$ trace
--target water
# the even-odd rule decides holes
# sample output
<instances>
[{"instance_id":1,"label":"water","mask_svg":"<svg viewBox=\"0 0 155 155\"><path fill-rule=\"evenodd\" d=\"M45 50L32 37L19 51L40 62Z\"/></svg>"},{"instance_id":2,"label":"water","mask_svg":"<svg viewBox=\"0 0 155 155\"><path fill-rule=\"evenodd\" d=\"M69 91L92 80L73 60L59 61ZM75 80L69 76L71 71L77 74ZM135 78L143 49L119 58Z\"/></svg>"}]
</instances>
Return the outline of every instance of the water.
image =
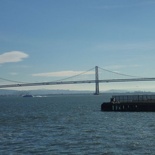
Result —
<instances>
[{"instance_id":1,"label":"water","mask_svg":"<svg viewBox=\"0 0 155 155\"><path fill-rule=\"evenodd\" d=\"M65 155L113 155L144 155L151 155L155 154L155 122L154 124L155 117L155 113L133 112L100 112L100 106L103 101L109 98L105 96L81 95L56 95L58 96L46 97L25 98L19 97L0 97L0 154L5 155L32 154L43 155L41 154L58 155L62 154Z\"/></svg>"}]
</instances>

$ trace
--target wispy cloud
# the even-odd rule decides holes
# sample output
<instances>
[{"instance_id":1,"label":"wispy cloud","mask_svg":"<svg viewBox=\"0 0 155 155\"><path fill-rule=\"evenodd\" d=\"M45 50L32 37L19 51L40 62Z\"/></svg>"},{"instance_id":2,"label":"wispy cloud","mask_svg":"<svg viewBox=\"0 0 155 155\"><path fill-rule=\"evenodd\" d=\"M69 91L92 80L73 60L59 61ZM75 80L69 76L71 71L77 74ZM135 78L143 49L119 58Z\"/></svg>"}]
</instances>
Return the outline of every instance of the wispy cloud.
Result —
<instances>
[{"instance_id":1,"label":"wispy cloud","mask_svg":"<svg viewBox=\"0 0 155 155\"><path fill-rule=\"evenodd\" d=\"M8 63L13 62L19 62L23 60L23 59L28 57L28 54L25 53L20 51L12 51L8 52L5 53L1 54L0 55L0 64Z\"/></svg>"},{"instance_id":2,"label":"wispy cloud","mask_svg":"<svg viewBox=\"0 0 155 155\"><path fill-rule=\"evenodd\" d=\"M15 72L11 72L10 75L17 75L19 74Z\"/></svg>"},{"instance_id":3,"label":"wispy cloud","mask_svg":"<svg viewBox=\"0 0 155 155\"><path fill-rule=\"evenodd\" d=\"M106 66L104 67L105 69L112 70L112 71L126 68L133 68L137 67L135 68L140 67L142 66L137 64L133 64L131 65L116 65Z\"/></svg>"},{"instance_id":4,"label":"wispy cloud","mask_svg":"<svg viewBox=\"0 0 155 155\"><path fill-rule=\"evenodd\" d=\"M146 0L148 1L144 1L139 4L147 6L145 5L151 5L155 4L155 1L153 0Z\"/></svg>"},{"instance_id":5,"label":"wispy cloud","mask_svg":"<svg viewBox=\"0 0 155 155\"><path fill-rule=\"evenodd\" d=\"M32 74L32 76L41 77L68 77L77 75L82 73L85 71L58 71L60 72L55 72L41 73ZM85 73L85 75L88 74L86 75L91 75L95 73L92 71L89 72Z\"/></svg>"},{"instance_id":6,"label":"wispy cloud","mask_svg":"<svg viewBox=\"0 0 155 155\"><path fill-rule=\"evenodd\" d=\"M125 5L105 5L96 7L94 8L98 9L102 9L107 10L114 9L128 7Z\"/></svg>"},{"instance_id":7,"label":"wispy cloud","mask_svg":"<svg viewBox=\"0 0 155 155\"><path fill-rule=\"evenodd\" d=\"M155 3L155 1L153 0L146 0L148 1L140 2L142 1L135 3L136 2L128 4L124 3L125 4L121 3L123 4L113 4L101 5L94 8L98 9L108 10L115 9L121 9L122 7L122 9L126 8L139 7L149 5L154 5Z\"/></svg>"},{"instance_id":8,"label":"wispy cloud","mask_svg":"<svg viewBox=\"0 0 155 155\"><path fill-rule=\"evenodd\" d=\"M138 42L136 43L105 43L107 44L103 43L103 44L101 43L97 45L96 45L95 49L97 50L112 51L119 51L117 50L122 51L127 51L128 53L129 49L131 53L132 51L135 52L134 50L143 50L141 51L148 50L155 50L155 42Z\"/></svg>"}]
</instances>

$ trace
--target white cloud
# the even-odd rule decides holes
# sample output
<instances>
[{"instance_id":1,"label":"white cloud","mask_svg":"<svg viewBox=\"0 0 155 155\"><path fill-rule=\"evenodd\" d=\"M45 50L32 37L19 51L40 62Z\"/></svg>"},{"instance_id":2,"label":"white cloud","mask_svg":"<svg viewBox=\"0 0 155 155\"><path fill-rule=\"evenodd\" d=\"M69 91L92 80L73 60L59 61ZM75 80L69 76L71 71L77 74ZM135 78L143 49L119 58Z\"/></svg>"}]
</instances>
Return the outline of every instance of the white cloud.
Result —
<instances>
[{"instance_id":1,"label":"white cloud","mask_svg":"<svg viewBox=\"0 0 155 155\"><path fill-rule=\"evenodd\" d=\"M11 72L10 75L17 75L19 74L15 72Z\"/></svg>"},{"instance_id":2,"label":"white cloud","mask_svg":"<svg viewBox=\"0 0 155 155\"><path fill-rule=\"evenodd\" d=\"M32 74L32 76L43 77L68 77L77 75L82 73L85 71L62 71L58 72L54 72L42 73ZM85 73L85 75L88 74L86 75L91 75L95 73L92 71L89 72Z\"/></svg>"},{"instance_id":3,"label":"white cloud","mask_svg":"<svg viewBox=\"0 0 155 155\"><path fill-rule=\"evenodd\" d=\"M25 53L20 51L9 51L11 52L7 52L0 55L0 64L14 62L18 62L23 60L23 59L28 57L28 54Z\"/></svg>"}]
</instances>

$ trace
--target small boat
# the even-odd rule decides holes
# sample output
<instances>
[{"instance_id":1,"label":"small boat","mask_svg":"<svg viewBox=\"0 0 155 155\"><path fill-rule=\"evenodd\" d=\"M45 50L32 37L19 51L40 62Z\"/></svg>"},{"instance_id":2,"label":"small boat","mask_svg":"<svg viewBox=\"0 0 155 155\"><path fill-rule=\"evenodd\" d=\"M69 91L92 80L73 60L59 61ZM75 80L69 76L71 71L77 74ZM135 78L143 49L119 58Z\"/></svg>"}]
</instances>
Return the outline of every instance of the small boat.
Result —
<instances>
[{"instance_id":1,"label":"small boat","mask_svg":"<svg viewBox=\"0 0 155 155\"><path fill-rule=\"evenodd\" d=\"M122 95L118 96L112 96L111 100L109 101L111 102L105 102L101 104L101 111L110 111L127 112L155 112L155 95Z\"/></svg>"},{"instance_id":2,"label":"small boat","mask_svg":"<svg viewBox=\"0 0 155 155\"><path fill-rule=\"evenodd\" d=\"M26 94L28 95L24 95L21 97L32 97L34 96L30 95Z\"/></svg>"}]
</instances>

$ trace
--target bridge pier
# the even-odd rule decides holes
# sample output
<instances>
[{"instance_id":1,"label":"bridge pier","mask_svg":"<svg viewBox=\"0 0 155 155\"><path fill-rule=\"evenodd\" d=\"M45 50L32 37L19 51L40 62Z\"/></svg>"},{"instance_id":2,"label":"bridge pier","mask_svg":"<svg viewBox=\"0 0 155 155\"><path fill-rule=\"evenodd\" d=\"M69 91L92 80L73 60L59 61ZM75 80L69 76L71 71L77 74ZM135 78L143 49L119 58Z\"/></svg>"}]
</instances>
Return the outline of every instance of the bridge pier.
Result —
<instances>
[{"instance_id":1,"label":"bridge pier","mask_svg":"<svg viewBox=\"0 0 155 155\"><path fill-rule=\"evenodd\" d=\"M98 66L96 66L95 69L95 89L96 87L95 91L95 95L99 95L99 79L98 70Z\"/></svg>"}]
</instances>

